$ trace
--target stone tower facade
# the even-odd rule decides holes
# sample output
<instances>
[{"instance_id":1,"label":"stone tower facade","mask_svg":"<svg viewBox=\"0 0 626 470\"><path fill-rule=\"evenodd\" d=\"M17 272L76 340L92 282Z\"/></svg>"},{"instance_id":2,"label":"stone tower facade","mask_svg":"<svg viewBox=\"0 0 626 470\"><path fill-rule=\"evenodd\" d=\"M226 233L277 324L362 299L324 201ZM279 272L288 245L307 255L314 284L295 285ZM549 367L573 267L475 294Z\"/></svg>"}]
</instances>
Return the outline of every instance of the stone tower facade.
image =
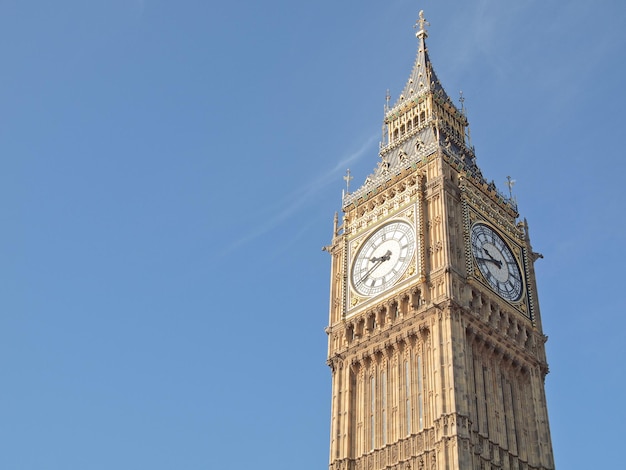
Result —
<instances>
[{"instance_id":1,"label":"stone tower facade","mask_svg":"<svg viewBox=\"0 0 626 470\"><path fill-rule=\"evenodd\" d=\"M341 222L336 215L332 243L325 249L332 255L331 270L328 363L332 371L332 396L330 470L554 469L543 378L548 373L533 264L538 255L531 248L526 221L519 219L516 204L483 178L467 136L468 123L464 111L453 104L435 74L426 47L426 22L421 11L417 25L418 53L408 82L394 106L387 108L378 166L361 187L343 195Z\"/></svg>"}]
</instances>

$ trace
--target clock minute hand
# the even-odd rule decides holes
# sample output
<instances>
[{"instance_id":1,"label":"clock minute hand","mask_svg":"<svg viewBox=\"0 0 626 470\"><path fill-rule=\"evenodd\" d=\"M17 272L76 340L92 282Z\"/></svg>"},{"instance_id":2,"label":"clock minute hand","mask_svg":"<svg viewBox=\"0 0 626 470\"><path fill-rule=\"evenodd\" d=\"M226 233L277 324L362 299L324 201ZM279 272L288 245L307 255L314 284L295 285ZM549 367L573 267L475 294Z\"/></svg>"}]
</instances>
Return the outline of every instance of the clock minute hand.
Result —
<instances>
[{"instance_id":1,"label":"clock minute hand","mask_svg":"<svg viewBox=\"0 0 626 470\"><path fill-rule=\"evenodd\" d=\"M491 258L487 258L477 257L475 258L479 261L490 262L494 264L499 268L503 267L501 261Z\"/></svg>"},{"instance_id":2,"label":"clock minute hand","mask_svg":"<svg viewBox=\"0 0 626 470\"><path fill-rule=\"evenodd\" d=\"M382 259L377 258L375 259L374 258L370 259L370 261L374 261L376 263L372 267L368 269L368 270L358 282L363 283L369 276L383 261Z\"/></svg>"},{"instance_id":3,"label":"clock minute hand","mask_svg":"<svg viewBox=\"0 0 626 470\"><path fill-rule=\"evenodd\" d=\"M496 259L491 255L487 249L483 247L483 250L490 259L489 261L491 261L495 264L500 268L502 267L502 262Z\"/></svg>"},{"instance_id":4,"label":"clock minute hand","mask_svg":"<svg viewBox=\"0 0 626 470\"><path fill-rule=\"evenodd\" d=\"M374 270L378 267L385 261L389 260L392 254L390 250L386 250L388 251L383 255L379 257L374 257L370 259L370 262L374 262L375 263L365 274L361 279L360 282L364 282Z\"/></svg>"}]
</instances>

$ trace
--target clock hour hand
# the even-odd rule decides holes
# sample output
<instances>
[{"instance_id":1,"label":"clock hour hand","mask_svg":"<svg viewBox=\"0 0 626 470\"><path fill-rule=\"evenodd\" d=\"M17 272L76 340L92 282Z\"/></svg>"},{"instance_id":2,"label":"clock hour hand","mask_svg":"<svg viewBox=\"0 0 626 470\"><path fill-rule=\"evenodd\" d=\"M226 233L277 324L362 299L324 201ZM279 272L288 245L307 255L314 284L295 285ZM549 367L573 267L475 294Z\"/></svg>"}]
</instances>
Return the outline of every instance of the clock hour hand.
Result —
<instances>
[{"instance_id":1,"label":"clock hour hand","mask_svg":"<svg viewBox=\"0 0 626 470\"><path fill-rule=\"evenodd\" d=\"M372 262L380 262L389 260L391 255L392 254L390 250L387 250L386 254L385 252L385 255L378 257L374 257L369 260Z\"/></svg>"}]
</instances>

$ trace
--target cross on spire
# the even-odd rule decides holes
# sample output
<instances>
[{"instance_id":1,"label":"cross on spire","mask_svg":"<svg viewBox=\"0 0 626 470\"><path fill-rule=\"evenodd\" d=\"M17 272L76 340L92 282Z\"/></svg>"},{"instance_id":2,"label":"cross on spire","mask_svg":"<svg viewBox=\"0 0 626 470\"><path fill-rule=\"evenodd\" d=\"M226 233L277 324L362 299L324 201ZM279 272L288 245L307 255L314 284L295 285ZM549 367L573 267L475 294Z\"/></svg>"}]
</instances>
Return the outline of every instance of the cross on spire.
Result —
<instances>
[{"instance_id":1,"label":"cross on spire","mask_svg":"<svg viewBox=\"0 0 626 470\"><path fill-rule=\"evenodd\" d=\"M419 18L414 26L414 28L419 28L418 32L416 33L416 37L423 38L427 37L427 32L425 28L425 26L430 26L429 22L425 20L423 10L420 10L419 14Z\"/></svg>"},{"instance_id":2,"label":"cross on spire","mask_svg":"<svg viewBox=\"0 0 626 470\"><path fill-rule=\"evenodd\" d=\"M347 169L346 174L343 178L346 182L346 193L349 193L349 188L350 182L353 178L353 176L351 176L350 171L351 170Z\"/></svg>"},{"instance_id":3,"label":"cross on spire","mask_svg":"<svg viewBox=\"0 0 626 470\"><path fill-rule=\"evenodd\" d=\"M506 185L508 186L510 199L513 199L512 189L516 181L509 176L506 176L507 180Z\"/></svg>"}]
</instances>

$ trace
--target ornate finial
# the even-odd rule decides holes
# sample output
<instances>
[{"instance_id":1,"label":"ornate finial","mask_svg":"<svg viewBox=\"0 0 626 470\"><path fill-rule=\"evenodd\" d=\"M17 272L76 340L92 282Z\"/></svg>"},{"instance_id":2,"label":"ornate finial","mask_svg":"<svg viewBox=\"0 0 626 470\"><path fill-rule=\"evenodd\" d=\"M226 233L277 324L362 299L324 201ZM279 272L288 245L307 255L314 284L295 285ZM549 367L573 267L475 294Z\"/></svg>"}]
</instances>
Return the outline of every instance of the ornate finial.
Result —
<instances>
[{"instance_id":1,"label":"ornate finial","mask_svg":"<svg viewBox=\"0 0 626 470\"><path fill-rule=\"evenodd\" d=\"M350 171L348 168L346 174L343 178L346 182L346 193L349 193L349 188L350 182L353 178L353 176L351 176Z\"/></svg>"},{"instance_id":2,"label":"ornate finial","mask_svg":"<svg viewBox=\"0 0 626 470\"><path fill-rule=\"evenodd\" d=\"M512 189L515 184L516 181L509 176L507 176L507 182L506 184L509 190L509 194L511 201L513 198L512 193Z\"/></svg>"},{"instance_id":3,"label":"ornate finial","mask_svg":"<svg viewBox=\"0 0 626 470\"><path fill-rule=\"evenodd\" d=\"M464 104L465 100L462 89L459 93L460 94L459 101L461 104L461 110L463 115L465 115L465 109Z\"/></svg>"},{"instance_id":4,"label":"ornate finial","mask_svg":"<svg viewBox=\"0 0 626 470\"><path fill-rule=\"evenodd\" d=\"M427 37L427 32L425 28L425 26L430 26L430 23L425 20L423 10L420 10L419 14L419 18L416 23L414 27L419 29L417 33L416 32L416 37L420 38L424 38Z\"/></svg>"}]
</instances>

